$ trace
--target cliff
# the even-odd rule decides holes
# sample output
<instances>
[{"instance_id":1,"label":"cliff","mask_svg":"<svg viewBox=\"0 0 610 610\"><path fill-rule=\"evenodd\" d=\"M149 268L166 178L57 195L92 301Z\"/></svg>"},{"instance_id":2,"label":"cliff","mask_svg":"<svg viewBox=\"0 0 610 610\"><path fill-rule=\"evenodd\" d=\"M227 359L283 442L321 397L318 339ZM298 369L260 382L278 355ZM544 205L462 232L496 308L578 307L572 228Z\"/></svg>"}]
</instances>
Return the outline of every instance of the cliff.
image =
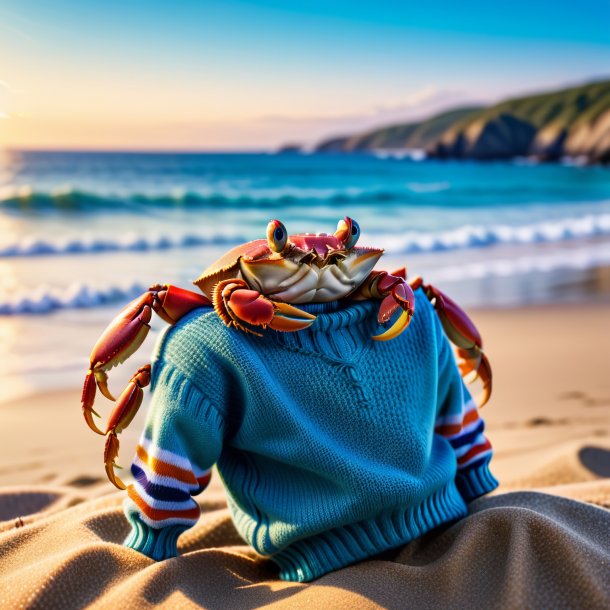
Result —
<instances>
[{"instance_id":1,"label":"cliff","mask_svg":"<svg viewBox=\"0 0 610 610\"><path fill-rule=\"evenodd\" d=\"M478 107L457 109L437 115L423 121L395 125L354 135L329 139L319 144L316 148L316 152L351 152L384 149L427 149L437 143L442 135L453 125L478 111Z\"/></svg>"},{"instance_id":2,"label":"cliff","mask_svg":"<svg viewBox=\"0 0 610 610\"><path fill-rule=\"evenodd\" d=\"M545 160L555 160L565 156L583 157L593 162L610 163L610 80L538 95L515 98L485 108L460 108L434 116L424 121L393 125L353 135L325 140L316 147L317 152L350 152L389 149L423 149L431 156L440 158L477 159L483 160L506 159L522 156L532 156Z\"/></svg>"}]
</instances>

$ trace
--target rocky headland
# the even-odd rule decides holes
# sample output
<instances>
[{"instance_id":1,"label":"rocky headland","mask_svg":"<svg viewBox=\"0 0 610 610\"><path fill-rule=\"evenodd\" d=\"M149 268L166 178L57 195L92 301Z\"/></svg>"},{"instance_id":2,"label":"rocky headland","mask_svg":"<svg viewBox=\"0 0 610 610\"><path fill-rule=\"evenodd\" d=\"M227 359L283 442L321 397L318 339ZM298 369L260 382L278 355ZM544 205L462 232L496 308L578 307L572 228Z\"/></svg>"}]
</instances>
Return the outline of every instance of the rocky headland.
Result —
<instances>
[{"instance_id":1,"label":"rocky headland","mask_svg":"<svg viewBox=\"0 0 610 610\"><path fill-rule=\"evenodd\" d=\"M511 99L488 107L470 107L451 110L422 121L391 125L361 133L326 139L315 147L316 152L342 153L411 150L422 150L432 158L491 160L530 157L545 161L553 161L568 157L591 163L610 163L610 81L603 81L548 93Z\"/></svg>"}]
</instances>

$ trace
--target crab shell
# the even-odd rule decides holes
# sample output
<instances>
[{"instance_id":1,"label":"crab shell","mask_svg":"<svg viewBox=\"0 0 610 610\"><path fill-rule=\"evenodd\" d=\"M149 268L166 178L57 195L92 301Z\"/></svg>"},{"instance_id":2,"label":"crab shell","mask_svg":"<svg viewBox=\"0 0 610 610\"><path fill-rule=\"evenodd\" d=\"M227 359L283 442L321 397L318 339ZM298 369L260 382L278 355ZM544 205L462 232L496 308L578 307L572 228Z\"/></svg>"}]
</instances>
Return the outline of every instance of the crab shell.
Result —
<instances>
[{"instance_id":1,"label":"crab shell","mask_svg":"<svg viewBox=\"0 0 610 610\"><path fill-rule=\"evenodd\" d=\"M383 249L355 246L347 250L342 241L334 235L318 234L297 234L289 237L287 247L280 253L272 251L265 239L255 240L233 248L208 268L194 282L207 297L211 298L214 286L220 281L233 278L243 279L254 290L275 300L296 304L333 301L345 297L358 288L368 276L383 253Z\"/></svg>"}]
</instances>

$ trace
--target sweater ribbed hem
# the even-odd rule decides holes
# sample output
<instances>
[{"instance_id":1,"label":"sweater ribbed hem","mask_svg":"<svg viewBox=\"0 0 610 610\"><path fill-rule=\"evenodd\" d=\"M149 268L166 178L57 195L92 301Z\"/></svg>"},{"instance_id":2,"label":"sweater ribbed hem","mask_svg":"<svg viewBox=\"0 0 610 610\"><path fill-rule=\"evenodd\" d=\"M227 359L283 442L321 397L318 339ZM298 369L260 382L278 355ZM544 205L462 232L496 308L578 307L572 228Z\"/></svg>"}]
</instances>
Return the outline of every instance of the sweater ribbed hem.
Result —
<instances>
[{"instance_id":1,"label":"sweater ribbed hem","mask_svg":"<svg viewBox=\"0 0 610 610\"><path fill-rule=\"evenodd\" d=\"M151 527L142 521L136 514L131 513L126 515L132 526L132 531L126 539L123 544L157 561L161 561L178 555L177 548L177 538L191 526L175 525L167 526L159 529Z\"/></svg>"},{"instance_id":2,"label":"sweater ribbed hem","mask_svg":"<svg viewBox=\"0 0 610 610\"><path fill-rule=\"evenodd\" d=\"M500 484L490 471L488 466L488 462L485 462L462 473L458 472L456 479L456 483L461 494L466 502L470 502L476 498L492 491Z\"/></svg>"},{"instance_id":3,"label":"sweater ribbed hem","mask_svg":"<svg viewBox=\"0 0 610 610\"><path fill-rule=\"evenodd\" d=\"M467 507L454 482L452 481L444 487L434 493L418 506L386 511L373 519L344 526L298 541L270 557L280 568L279 578L287 581L308 582L330 572L371 557L389 549L401 546L419 537L439 525L467 515Z\"/></svg>"}]
</instances>

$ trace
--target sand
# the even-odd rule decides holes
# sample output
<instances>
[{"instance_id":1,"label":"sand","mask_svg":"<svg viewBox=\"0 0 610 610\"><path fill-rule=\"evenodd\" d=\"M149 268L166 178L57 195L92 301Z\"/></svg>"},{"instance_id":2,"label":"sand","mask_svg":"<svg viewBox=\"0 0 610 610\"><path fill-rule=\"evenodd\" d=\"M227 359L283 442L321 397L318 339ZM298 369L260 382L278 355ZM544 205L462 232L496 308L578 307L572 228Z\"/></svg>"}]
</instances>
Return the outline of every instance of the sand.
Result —
<instances>
[{"instance_id":1,"label":"sand","mask_svg":"<svg viewBox=\"0 0 610 610\"><path fill-rule=\"evenodd\" d=\"M432 607L452 602L455 608L475 603L486 606L599 607L610 602L610 564L610 361L610 308L598 304L473 312L473 316L483 336L494 371L494 395L482 412L495 453L491 468L502 485L492 496L478 500L468 518L391 554L327 576L308 586L279 582L271 563L256 557L237 537L228 516L218 476L201 498L204 514L199 525L181 539L182 557L158 565L130 550L117 546L127 531L120 507L123 495L106 482L102 461L103 439L87 430L80 412L80 387L26 398L0 405L0 559L0 607L16 605L81 607L93 603L103 606L147 607L156 603L189 607L259 607L270 604L286 607ZM127 466L139 432L140 416L123 436L122 462ZM440 579L448 579L446 587L431 586ZM517 589L506 583L518 576ZM474 592L467 585L485 588ZM406 604L405 591L413 595Z\"/></svg>"}]
</instances>

